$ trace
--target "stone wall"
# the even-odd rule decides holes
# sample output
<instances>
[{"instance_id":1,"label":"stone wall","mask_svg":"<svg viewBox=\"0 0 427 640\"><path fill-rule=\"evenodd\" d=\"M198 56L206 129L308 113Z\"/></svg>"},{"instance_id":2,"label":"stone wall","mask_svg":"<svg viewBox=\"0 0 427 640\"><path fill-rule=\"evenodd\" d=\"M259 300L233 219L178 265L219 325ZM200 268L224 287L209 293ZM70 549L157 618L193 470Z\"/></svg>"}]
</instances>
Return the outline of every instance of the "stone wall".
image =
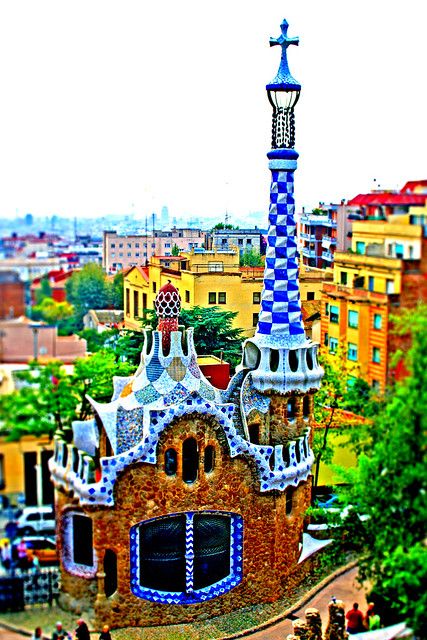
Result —
<instances>
[{"instance_id":1,"label":"stone wall","mask_svg":"<svg viewBox=\"0 0 427 640\"><path fill-rule=\"evenodd\" d=\"M98 560L98 578L87 579L69 574L63 569L61 605L79 612L83 606L95 609L95 624L108 622L112 627L157 625L191 621L197 618L214 616L255 603L274 601L292 589L301 578L302 567L297 564L304 513L309 504L310 488L307 482L292 490L292 510L289 514L290 498L284 493L275 492L259 493L259 479L244 459L239 457L231 459L223 432L213 419L195 415L175 422L161 435L157 451L158 465L138 464L129 466L116 483L114 508L84 508L84 514L91 515L94 525L94 546ZM202 603L182 606L155 603L136 597L130 590L130 552L129 529L139 522L170 514L198 510L216 510L236 513L243 517L243 581L224 595ZM182 480L182 441L191 436L197 439L200 457L198 479L189 485ZM118 589L109 599L102 594L104 552L107 548L114 551L118 559ZM164 451L174 447L178 453L177 476L167 476L163 470ZM215 447L215 466L212 472L204 473L204 450L209 444ZM69 497L58 494L57 513L77 506Z\"/></svg>"}]
</instances>

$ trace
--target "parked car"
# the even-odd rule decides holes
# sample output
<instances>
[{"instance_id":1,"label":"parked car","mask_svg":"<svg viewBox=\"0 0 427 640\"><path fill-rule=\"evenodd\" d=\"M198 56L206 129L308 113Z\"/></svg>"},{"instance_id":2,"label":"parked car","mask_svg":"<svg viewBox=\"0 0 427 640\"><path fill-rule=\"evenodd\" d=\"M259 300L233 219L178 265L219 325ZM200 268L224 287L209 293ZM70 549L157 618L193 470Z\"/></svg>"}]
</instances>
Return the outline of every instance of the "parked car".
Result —
<instances>
[{"instance_id":1,"label":"parked car","mask_svg":"<svg viewBox=\"0 0 427 640\"><path fill-rule=\"evenodd\" d=\"M55 539L51 537L35 536L24 536L19 538L15 539L12 546L13 554L16 558L17 554L16 549L21 542L25 542L27 549L34 551L34 555L38 558L40 565L57 564L59 560Z\"/></svg>"},{"instance_id":2,"label":"parked car","mask_svg":"<svg viewBox=\"0 0 427 640\"><path fill-rule=\"evenodd\" d=\"M17 521L17 531L18 535L32 535L38 533L54 532L56 526L54 512L52 506L43 506L39 507L36 506L32 507L25 507L22 512Z\"/></svg>"}]
</instances>

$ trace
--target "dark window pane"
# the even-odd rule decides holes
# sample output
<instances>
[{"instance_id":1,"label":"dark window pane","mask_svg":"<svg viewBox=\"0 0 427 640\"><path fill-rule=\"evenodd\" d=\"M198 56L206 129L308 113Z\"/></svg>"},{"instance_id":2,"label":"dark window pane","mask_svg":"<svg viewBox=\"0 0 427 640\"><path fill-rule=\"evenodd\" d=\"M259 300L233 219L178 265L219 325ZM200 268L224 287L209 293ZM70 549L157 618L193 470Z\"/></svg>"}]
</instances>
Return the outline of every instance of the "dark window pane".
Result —
<instances>
[{"instance_id":1,"label":"dark window pane","mask_svg":"<svg viewBox=\"0 0 427 640\"><path fill-rule=\"evenodd\" d=\"M173 592L185 592L185 515L179 516L152 521L141 525L139 529L140 541L140 583L143 587Z\"/></svg>"},{"instance_id":2,"label":"dark window pane","mask_svg":"<svg viewBox=\"0 0 427 640\"><path fill-rule=\"evenodd\" d=\"M105 595L108 597L112 595L117 589L117 556L115 552L110 549L106 549L104 559L104 570L105 576L104 583Z\"/></svg>"},{"instance_id":3,"label":"dark window pane","mask_svg":"<svg viewBox=\"0 0 427 640\"><path fill-rule=\"evenodd\" d=\"M214 467L215 455L215 450L213 446L212 445L208 445L205 449L204 456L204 469L205 473L209 473L209 472L213 471Z\"/></svg>"},{"instance_id":4,"label":"dark window pane","mask_svg":"<svg viewBox=\"0 0 427 640\"><path fill-rule=\"evenodd\" d=\"M176 475L177 467L177 454L176 450L172 449L167 449L165 452L165 471L166 475L171 476Z\"/></svg>"},{"instance_id":5,"label":"dark window pane","mask_svg":"<svg viewBox=\"0 0 427 640\"><path fill-rule=\"evenodd\" d=\"M200 589L219 581L229 575L230 571L230 518L227 516L215 515L195 515L193 523L194 539L194 570L193 579L194 589Z\"/></svg>"},{"instance_id":6,"label":"dark window pane","mask_svg":"<svg viewBox=\"0 0 427 640\"><path fill-rule=\"evenodd\" d=\"M199 458L196 439L192 438L187 438L183 444L182 453L183 457L182 464L183 465L182 472L183 482L192 483L197 479Z\"/></svg>"},{"instance_id":7,"label":"dark window pane","mask_svg":"<svg viewBox=\"0 0 427 640\"><path fill-rule=\"evenodd\" d=\"M74 563L93 567L93 542L92 521L89 517L81 515L73 515L73 559Z\"/></svg>"}]
</instances>

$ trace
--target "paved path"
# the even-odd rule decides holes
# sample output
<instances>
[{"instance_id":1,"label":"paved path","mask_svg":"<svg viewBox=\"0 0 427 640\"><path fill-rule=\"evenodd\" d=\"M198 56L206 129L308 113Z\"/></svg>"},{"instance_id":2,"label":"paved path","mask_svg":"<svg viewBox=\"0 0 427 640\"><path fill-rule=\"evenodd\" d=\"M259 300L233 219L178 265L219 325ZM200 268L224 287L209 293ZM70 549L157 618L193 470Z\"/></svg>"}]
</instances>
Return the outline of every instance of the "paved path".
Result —
<instances>
[{"instance_id":1,"label":"paved path","mask_svg":"<svg viewBox=\"0 0 427 640\"><path fill-rule=\"evenodd\" d=\"M307 608L314 607L318 609L321 615L324 630L328 620L328 604L333 596L345 603L346 611L349 610L354 602L358 602L363 613L365 612L367 605L365 593L356 580L358 569L355 567L337 578L323 589L320 591L299 610L295 612L295 617L300 617L304 618L304 613ZM264 630L249 635L252 640L282 640L292 633L292 620L286 619Z\"/></svg>"},{"instance_id":2,"label":"paved path","mask_svg":"<svg viewBox=\"0 0 427 640\"><path fill-rule=\"evenodd\" d=\"M28 636L26 636L0 628L0 640L21 640L25 638L25 640L28 640ZM1 624L1 619L0 622Z\"/></svg>"},{"instance_id":3,"label":"paved path","mask_svg":"<svg viewBox=\"0 0 427 640\"><path fill-rule=\"evenodd\" d=\"M345 603L346 611L349 610L354 602L358 602L363 613L365 612L367 605L365 593L356 580L358 569L356 567L339 576L320 591L314 596L299 610L295 612L295 617L300 617L304 618L304 613L307 608L312 607L319 609L322 619L324 630L328 620L328 604L333 596ZM286 619L266 629L251 634L247 636L252 640L282 640L286 638L288 634L292 633L292 620ZM29 637L11 632L0 628L0 640L19 640Z\"/></svg>"}]
</instances>

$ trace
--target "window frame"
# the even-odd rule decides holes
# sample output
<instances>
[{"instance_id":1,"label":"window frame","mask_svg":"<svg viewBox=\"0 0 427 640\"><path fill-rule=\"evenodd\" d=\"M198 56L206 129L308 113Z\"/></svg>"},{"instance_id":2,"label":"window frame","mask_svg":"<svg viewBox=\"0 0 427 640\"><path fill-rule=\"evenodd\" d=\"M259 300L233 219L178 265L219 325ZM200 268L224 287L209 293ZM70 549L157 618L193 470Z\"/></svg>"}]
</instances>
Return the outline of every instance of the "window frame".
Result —
<instances>
[{"instance_id":1,"label":"window frame","mask_svg":"<svg viewBox=\"0 0 427 640\"><path fill-rule=\"evenodd\" d=\"M359 328L359 313L358 311L353 309L349 309L348 312L348 327L356 329ZM350 320L351 316L355 317L354 316L355 313L356 315L356 321L352 321Z\"/></svg>"},{"instance_id":2,"label":"window frame","mask_svg":"<svg viewBox=\"0 0 427 640\"><path fill-rule=\"evenodd\" d=\"M222 292L218 292L218 304L225 304L227 303L226 300L227 295L226 292L220 291Z\"/></svg>"},{"instance_id":3,"label":"window frame","mask_svg":"<svg viewBox=\"0 0 427 640\"><path fill-rule=\"evenodd\" d=\"M330 323L337 324L339 324L340 316L340 307L336 305L330 305L329 310L329 319ZM333 312L332 310L337 308L337 312Z\"/></svg>"},{"instance_id":4,"label":"window frame","mask_svg":"<svg viewBox=\"0 0 427 640\"><path fill-rule=\"evenodd\" d=\"M382 314L376 313L374 313L373 318L373 329L376 330L381 330L382 328ZM379 319L379 322L377 322L377 319Z\"/></svg>"},{"instance_id":5,"label":"window frame","mask_svg":"<svg viewBox=\"0 0 427 640\"><path fill-rule=\"evenodd\" d=\"M339 340L333 336L329 336L329 353L334 354L335 354L338 348L339 344Z\"/></svg>"},{"instance_id":6,"label":"window frame","mask_svg":"<svg viewBox=\"0 0 427 640\"><path fill-rule=\"evenodd\" d=\"M131 591L136 597L146 600L163 603L174 604L191 604L201 602L218 597L231 590L241 582L243 577L243 519L241 515L231 512L215 510L202 510L174 513L140 522L130 528L130 555ZM185 591L179 592L174 592L145 587L140 582L140 526L151 522L170 519L182 515L186 517L185 548ZM217 582L197 590L193 589L194 563L194 531L193 524L195 515L229 516L230 520L230 573L225 577Z\"/></svg>"},{"instance_id":7,"label":"window frame","mask_svg":"<svg viewBox=\"0 0 427 640\"><path fill-rule=\"evenodd\" d=\"M380 347L376 346L373 346L372 349L372 362L376 364L380 364L381 362L381 351Z\"/></svg>"},{"instance_id":8,"label":"window frame","mask_svg":"<svg viewBox=\"0 0 427 640\"><path fill-rule=\"evenodd\" d=\"M92 544L93 554L93 565L91 566L77 563L74 561L73 520L74 516L82 516L88 518L92 523L92 536L94 537L93 519L82 511L75 510L71 510L64 513L63 518L62 562L65 570L72 575L78 576L84 578L94 578L98 570L98 560L95 546Z\"/></svg>"},{"instance_id":9,"label":"window frame","mask_svg":"<svg viewBox=\"0 0 427 640\"><path fill-rule=\"evenodd\" d=\"M347 359L351 361L356 362L358 361L358 345L355 343L348 342L347 351ZM350 357L351 353L353 356L355 351L355 357Z\"/></svg>"},{"instance_id":10,"label":"window frame","mask_svg":"<svg viewBox=\"0 0 427 640\"><path fill-rule=\"evenodd\" d=\"M217 303L217 293L215 292L208 292L208 304L212 304L216 305Z\"/></svg>"}]
</instances>

